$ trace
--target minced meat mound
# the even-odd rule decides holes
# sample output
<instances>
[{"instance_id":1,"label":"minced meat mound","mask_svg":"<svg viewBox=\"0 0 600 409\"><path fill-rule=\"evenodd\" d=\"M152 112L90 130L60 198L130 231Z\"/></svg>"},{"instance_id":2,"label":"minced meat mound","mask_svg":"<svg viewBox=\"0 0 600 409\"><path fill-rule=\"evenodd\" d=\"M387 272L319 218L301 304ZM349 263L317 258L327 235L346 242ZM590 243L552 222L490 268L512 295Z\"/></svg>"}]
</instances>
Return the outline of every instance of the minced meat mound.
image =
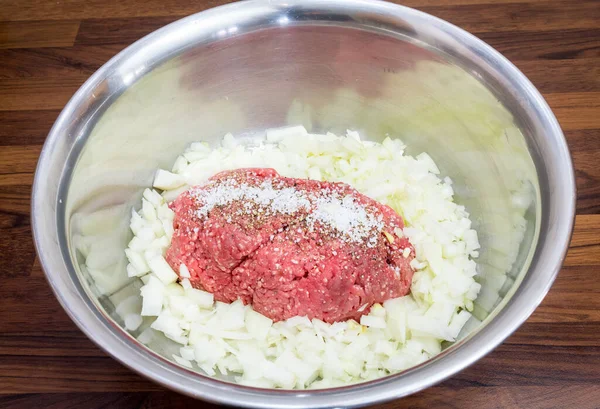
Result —
<instances>
[{"instance_id":1,"label":"minced meat mound","mask_svg":"<svg viewBox=\"0 0 600 409\"><path fill-rule=\"evenodd\" d=\"M347 184L281 177L274 169L239 169L216 174L204 185L194 187L180 195L170 206L175 213L173 238L165 256L173 269L178 272L180 264L185 264L191 275L190 282L195 287L213 293L217 301L230 302L240 299L260 313L276 321L298 316L320 319L328 323L360 318L374 304L409 293L413 272L410 263L414 256L414 250L407 238L402 235L403 221L394 210L361 194Z\"/></svg>"}]
</instances>

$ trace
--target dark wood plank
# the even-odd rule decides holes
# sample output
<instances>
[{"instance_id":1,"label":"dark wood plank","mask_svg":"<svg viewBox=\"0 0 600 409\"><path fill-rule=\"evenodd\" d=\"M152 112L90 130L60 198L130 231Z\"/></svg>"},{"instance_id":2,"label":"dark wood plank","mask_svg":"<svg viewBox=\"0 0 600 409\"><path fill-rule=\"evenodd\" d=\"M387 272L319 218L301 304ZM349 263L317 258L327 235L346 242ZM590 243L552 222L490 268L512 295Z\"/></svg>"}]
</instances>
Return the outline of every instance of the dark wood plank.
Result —
<instances>
[{"instance_id":1,"label":"dark wood plank","mask_svg":"<svg viewBox=\"0 0 600 409\"><path fill-rule=\"evenodd\" d=\"M231 0L204 0L200 2L191 2L183 0L156 0L120 2L116 0L103 1L99 0L65 0L58 2L49 2L30 0L17 3L8 0L4 0L2 9L0 13L0 21L47 20L61 20L68 19L75 20L97 18L141 17L162 16L185 16L221 5L231 3ZM518 11L521 4L526 4L530 14L543 13L545 8L549 7L555 12L571 6L567 1L555 2L546 0L403 0L392 0L392 2L421 9L433 13L432 8L440 9L442 13L448 13L450 8L457 8L469 12L470 8L481 9L485 6L509 5L511 11ZM498 20L506 18L506 14L495 12L491 18ZM572 12L569 16L578 16L577 12ZM594 0L586 0L591 5ZM473 20L481 16L475 14ZM553 17L550 11L545 13ZM466 9L457 6L467 7Z\"/></svg>"},{"instance_id":2,"label":"dark wood plank","mask_svg":"<svg viewBox=\"0 0 600 409\"><path fill-rule=\"evenodd\" d=\"M21 356L42 357L69 357L73 358L90 357L106 357L106 354L94 344L80 331L73 325L72 329L67 331L58 331L46 328L41 328L37 331L15 332L0 334L0 355L7 356L17 357Z\"/></svg>"},{"instance_id":3,"label":"dark wood plank","mask_svg":"<svg viewBox=\"0 0 600 409\"><path fill-rule=\"evenodd\" d=\"M161 387L132 372L112 359L106 356L98 357L89 356L75 357L59 355L42 357L28 356L4 356L0 365L0 393L27 393L46 392L50 393L63 392L103 392L118 391L122 392L137 391L161 390Z\"/></svg>"},{"instance_id":4,"label":"dark wood plank","mask_svg":"<svg viewBox=\"0 0 600 409\"><path fill-rule=\"evenodd\" d=\"M131 43L156 30L178 19L175 15L168 17L160 16L158 17L115 18L97 19L87 19L83 21L76 39L76 45L116 44Z\"/></svg>"},{"instance_id":5,"label":"dark wood plank","mask_svg":"<svg viewBox=\"0 0 600 409\"><path fill-rule=\"evenodd\" d=\"M31 187L33 180L33 173L16 173L14 174L0 174L0 213L0 220L2 220L2 214L20 215L29 215L30 209L30 201ZM5 223L0 223L0 226L5 226Z\"/></svg>"},{"instance_id":6,"label":"dark wood plank","mask_svg":"<svg viewBox=\"0 0 600 409\"><path fill-rule=\"evenodd\" d=\"M3 308L0 309L0 333L7 335L12 333L33 332L41 330L64 331L72 331L76 328L69 318L55 299L39 265L34 261L26 268L16 269L12 267L14 254L9 257L5 256L7 268L2 270L2 277L7 276L1 290ZM23 218L19 223L28 225L28 218ZM23 285L22 279L26 279L27 285ZM19 315L13 312L20 311Z\"/></svg>"},{"instance_id":7,"label":"dark wood plank","mask_svg":"<svg viewBox=\"0 0 600 409\"><path fill-rule=\"evenodd\" d=\"M11 146L0 146L0 156L2 159L0 162L0 174L29 173L34 172L41 149L41 146L37 145L13 145Z\"/></svg>"},{"instance_id":8,"label":"dark wood plank","mask_svg":"<svg viewBox=\"0 0 600 409\"><path fill-rule=\"evenodd\" d=\"M520 61L537 59L556 60L583 58L600 58L600 32L596 29L586 30L528 31L504 31L480 33L478 37L492 46L508 58L512 60L520 60ZM81 34L83 26L79 29ZM516 37L520 41L515 41Z\"/></svg>"},{"instance_id":9,"label":"dark wood plank","mask_svg":"<svg viewBox=\"0 0 600 409\"><path fill-rule=\"evenodd\" d=\"M590 269L589 266L563 266L556 281L553 285L553 292L557 292L563 294L584 294L593 293L597 290L596 286L598 285L598 275L590 273ZM579 228L577 231L577 235L579 235Z\"/></svg>"},{"instance_id":10,"label":"dark wood plank","mask_svg":"<svg viewBox=\"0 0 600 409\"><path fill-rule=\"evenodd\" d=\"M572 93L595 92L600 91L600 59L591 59L554 60L520 61L512 61L544 95L555 93Z\"/></svg>"},{"instance_id":11,"label":"dark wood plank","mask_svg":"<svg viewBox=\"0 0 600 409\"><path fill-rule=\"evenodd\" d=\"M597 385L599 380L600 348L596 346L590 347L561 346L549 345L541 349L539 345L518 345L507 343L497 348L494 353L484 357L481 361L446 381L446 385L454 387L461 386L504 386L509 387L514 385L527 386L536 386ZM493 372L490 368L494 368Z\"/></svg>"},{"instance_id":12,"label":"dark wood plank","mask_svg":"<svg viewBox=\"0 0 600 409\"><path fill-rule=\"evenodd\" d=\"M443 386L435 387L398 401L392 402L380 407L387 409L420 409L441 408L464 409L470 408L503 409L558 409L568 408L597 409L597 403L600 396L600 387L593 385L577 385L573 386L546 387L530 386L508 387L474 387L458 388Z\"/></svg>"},{"instance_id":13,"label":"dark wood plank","mask_svg":"<svg viewBox=\"0 0 600 409\"><path fill-rule=\"evenodd\" d=\"M600 168L597 164L597 159L600 154L600 129L590 129L586 130L577 130L565 131L566 135L574 162L577 186L577 210L579 214L589 214L600 213L600 204L598 199L600 196ZM594 116L598 117L597 112Z\"/></svg>"},{"instance_id":14,"label":"dark wood plank","mask_svg":"<svg viewBox=\"0 0 600 409\"><path fill-rule=\"evenodd\" d=\"M583 324L593 322L600 323L600 302L596 294L583 292L572 293L551 291L546 297L541 305L536 309L536 313L530 317L530 322L535 323L554 323ZM593 265L593 269L598 265ZM590 271L589 265L587 270Z\"/></svg>"},{"instance_id":15,"label":"dark wood plank","mask_svg":"<svg viewBox=\"0 0 600 409\"><path fill-rule=\"evenodd\" d=\"M3 97L0 101L0 111L33 110L43 110L62 109L71 97L84 82L88 78L88 74L73 74L75 75L59 77L50 82L44 78L29 78L7 79L0 79L0 93Z\"/></svg>"},{"instance_id":16,"label":"dark wood plank","mask_svg":"<svg viewBox=\"0 0 600 409\"><path fill-rule=\"evenodd\" d=\"M56 47L73 46L79 27L79 21L61 20L63 21L38 21L16 22L6 22L0 25L0 49L9 48L25 48Z\"/></svg>"},{"instance_id":17,"label":"dark wood plank","mask_svg":"<svg viewBox=\"0 0 600 409\"><path fill-rule=\"evenodd\" d=\"M545 98L559 121L564 131L577 130L600 129L600 92L593 92L575 93L568 92L557 94L546 94Z\"/></svg>"},{"instance_id":18,"label":"dark wood plank","mask_svg":"<svg viewBox=\"0 0 600 409\"><path fill-rule=\"evenodd\" d=\"M600 342L596 334L600 331L600 322L597 321L593 322L587 321L583 314L576 317L578 319L568 322L564 319L565 315L559 316L561 321L550 316L546 322L539 322L539 316L543 314L536 312L517 332L505 341L506 344L531 345L536 345L541 348L546 348L551 338L553 346L580 347L600 347Z\"/></svg>"},{"instance_id":19,"label":"dark wood plank","mask_svg":"<svg viewBox=\"0 0 600 409\"><path fill-rule=\"evenodd\" d=\"M75 20L97 18L137 17L160 16L184 16L198 12L214 7L233 2L230 0L205 0L198 2L192 2L180 0L162 0L132 1L122 2L114 0L105 1L101 0L64 0L59 2L31 1L25 1L17 4L9 0L4 2L0 16L0 21L47 20L61 20L68 19Z\"/></svg>"},{"instance_id":20,"label":"dark wood plank","mask_svg":"<svg viewBox=\"0 0 600 409\"><path fill-rule=\"evenodd\" d=\"M15 145L42 145L52 126L59 114L61 110L38 110L36 111L0 111L0 122L3 126L0 126L0 146Z\"/></svg>"},{"instance_id":21,"label":"dark wood plank","mask_svg":"<svg viewBox=\"0 0 600 409\"><path fill-rule=\"evenodd\" d=\"M0 308L0 333L5 335L25 332L32 333L47 332L65 333L77 331L77 328L64 311L54 296L45 278L39 263L36 258L27 268L13 268L15 255L9 246L9 252L3 252L4 257L7 268L1 271L2 277L6 279L0 290L0 294L4 308ZM21 225L29 226L29 217L21 217L17 223ZM23 243L31 242L31 234ZM26 278L26 285L21 281ZM14 314L17 310L20 314Z\"/></svg>"},{"instance_id":22,"label":"dark wood plank","mask_svg":"<svg viewBox=\"0 0 600 409\"><path fill-rule=\"evenodd\" d=\"M25 277L28 275L35 258L35 250L31 245L31 227L29 223L29 218L16 214L10 214L8 215L4 213L0 215L0 235L0 252L6 256L0 257L0 269L2 269L2 278L7 279ZM3 305L8 306L7 300L3 300Z\"/></svg>"},{"instance_id":23,"label":"dark wood plank","mask_svg":"<svg viewBox=\"0 0 600 409\"><path fill-rule=\"evenodd\" d=\"M185 399L185 403L193 404L192 400L172 393L159 393L150 395L146 393L93 393L71 394L64 393L50 394L6 395L0 397L0 408L7 409L17 409L32 408L36 407L48 409L106 409L157 408L155 409L170 407L171 403L181 402ZM168 401L160 395L172 395Z\"/></svg>"},{"instance_id":24,"label":"dark wood plank","mask_svg":"<svg viewBox=\"0 0 600 409\"><path fill-rule=\"evenodd\" d=\"M597 29L600 16L600 10L596 0L585 0L575 3L568 1L526 2L507 4L476 4L461 6L426 6L417 8L448 21L472 33L482 33L498 31L523 31L527 32L576 29Z\"/></svg>"},{"instance_id":25,"label":"dark wood plank","mask_svg":"<svg viewBox=\"0 0 600 409\"><path fill-rule=\"evenodd\" d=\"M600 234L598 234L598 228L600 215L581 215L577 217L576 226L577 234L573 236L568 254L564 264L566 266L600 266ZM596 155L595 160L597 164L598 157ZM596 273L600 273L600 270L596 270ZM600 315L600 308L598 312Z\"/></svg>"},{"instance_id":26,"label":"dark wood plank","mask_svg":"<svg viewBox=\"0 0 600 409\"><path fill-rule=\"evenodd\" d=\"M476 387L456 388L437 386L404 399L370 407L384 409L429 409L433 408L450 409L523 409L553 409L575 407L579 409L597 409L596 403L600 398L600 387L584 385L560 387L523 387L518 389L507 387L494 387L480 388ZM201 404L190 398L170 392L160 392L147 393L104 393L8 395L0 397L0 407L7 409L16 409L36 407L42 407L50 409L103 409L107 408L114 409L148 408L157 409L184 409L199 407L206 409L214 409L222 407L205 402Z\"/></svg>"},{"instance_id":27,"label":"dark wood plank","mask_svg":"<svg viewBox=\"0 0 600 409\"><path fill-rule=\"evenodd\" d=\"M48 80L65 76L79 76L84 79L92 74L112 57L128 45L124 43L117 46L112 45L100 46L46 48L0 50L0 79L9 80L21 79L42 78Z\"/></svg>"},{"instance_id":28,"label":"dark wood plank","mask_svg":"<svg viewBox=\"0 0 600 409\"><path fill-rule=\"evenodd\" d=\"M7 279L14 279L18 282L18 278L27 277L32 269L35 257L35 250L32 245L30 219L29 220L31 187L33 176L33 172L27 173L0 173L0 277ZM0 163L5 163L9 160L3 157L4 154L9 155L14 154L14 150L3 151L4 147L0 146ZM31 163L32 156L24 155L21 159ZM35 157L40 149L37 145L33 151ZM0 305L6 305L7 299L2 299ZM3 169L10 172L10 168ZM19 161L18 157L12 160ZM7 308L0 308L1 311Z\"/></svg>"}]
</instances>

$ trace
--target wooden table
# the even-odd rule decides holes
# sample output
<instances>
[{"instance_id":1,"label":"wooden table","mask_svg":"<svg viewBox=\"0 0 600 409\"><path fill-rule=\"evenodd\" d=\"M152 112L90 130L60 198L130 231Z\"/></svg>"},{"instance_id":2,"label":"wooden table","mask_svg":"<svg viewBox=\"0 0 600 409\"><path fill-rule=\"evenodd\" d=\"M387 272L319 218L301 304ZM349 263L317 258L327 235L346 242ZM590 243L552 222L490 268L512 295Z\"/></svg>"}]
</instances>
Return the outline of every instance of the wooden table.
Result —
<instances>
[{"instance_id":1,"label":"wooden table","mask_svg":"<svg viewBox=\"0 0 600 409\"><path fill-rule=\"evenodd\" d=\"M180 17L226 2L222 0L90 0L0 0L0 279L0 408L119 408L216 407L169 392L126 369L90 342L67 317L51 293L35 255L30 228L30 191L37 158L48 131L67 100L96 69L131 42ZM576 169L578 197L576 226L569 255L553 288L532 317L500 347L473 366L441 384L402 400L380 406L387 408L600 408L600 0L407 0L403 3L440 17L471 31L506 55L532 80L548 101L562 125L570 146Z\"/></svg>"}]
</instances>

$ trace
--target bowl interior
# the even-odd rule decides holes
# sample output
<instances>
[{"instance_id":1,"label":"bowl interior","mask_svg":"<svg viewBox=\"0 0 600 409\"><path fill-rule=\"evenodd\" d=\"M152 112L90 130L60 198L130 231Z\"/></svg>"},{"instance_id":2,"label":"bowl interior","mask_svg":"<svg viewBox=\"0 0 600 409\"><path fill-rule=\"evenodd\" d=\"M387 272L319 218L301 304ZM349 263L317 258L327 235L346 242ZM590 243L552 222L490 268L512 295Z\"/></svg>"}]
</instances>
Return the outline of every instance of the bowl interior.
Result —
<instances>
[{"instance_id":1,"label":"bowl interior","mask_svg":"<svg viewBox=\"0 0 600 409\"><path fill-rule=\"evenodd\" d=\"M231 5L225 12L218 9L193 16L149 36L115 58L81 89L69 111L55 126L70 129L67 136L50 147L61 152L48 179L56 186L57 233L63 260L75 284L81 286L100 315L116 324L115 331L126 332L118 306L140 290L141 280L126 278L124 250L131 236L128 225L132 207L137 206L144 188L150 186L156 168L168 168L189 143L196 141L215 143L227 132L250 138L269 127L302 124L310 131L344 133L346 129L358 130L362 136L378 142L387 136L405 141L409 155L426 151L453 182L455 200L469 211L482 246L477 263L482 290L474 309L474 318L465 328L461 337L480 329L506 305L524 277L536 250L542 218L543 189L549 177L544 163L543 118L539 112L531 112L530 100L522 96L530 87L511 77L513 67L487 48L484 53L463 41L476 41L467 34L426 15L404 9L380 4L346 11L342 2L331 2L337 7L285 6L270 8ZM164 338L151 347L170 360L174 344Z\"/></svg>"},{"instance_id":2,"label":"bowl interior","mask_svg":"<svg viewBox=\"0 0 600 409\"><path fill-rule=\"evenodd\" d=\"M344 133L346 129L359 130L364 137L379 141L388 136L404 140L411 155L427 151L439 165L443 174L453 179L457 202L466 206L478 231L482 247L478 261L482 292L473 313L480 320L484 320L514 286L535 245L535 234L539 211L537 174L520 127L510 109L500 102L507 95L499 95L474 72L470 72L436 50L417 44L408 37L347 27L292 25L257 30L238 36L233 25L220 40L207 44L195 44L139 78L122 78L127 88L106 107L92 128L77 161L67 193L67 221L71 254L79 267L78 271L106 312L122 325L123 321L114 309L125 299L139 290L140 281L127 279L123 250L131 236L127 225L132 205L137 207L142 190L150 185L157 167L168 168L189 143L196 141L216 142L227 132L250 137L269 127L302 124L310 131ZM157 349L172 352L165 338ZM94 224L99 215L104 219L100 229Z\"/></svg>"}]
</instances>

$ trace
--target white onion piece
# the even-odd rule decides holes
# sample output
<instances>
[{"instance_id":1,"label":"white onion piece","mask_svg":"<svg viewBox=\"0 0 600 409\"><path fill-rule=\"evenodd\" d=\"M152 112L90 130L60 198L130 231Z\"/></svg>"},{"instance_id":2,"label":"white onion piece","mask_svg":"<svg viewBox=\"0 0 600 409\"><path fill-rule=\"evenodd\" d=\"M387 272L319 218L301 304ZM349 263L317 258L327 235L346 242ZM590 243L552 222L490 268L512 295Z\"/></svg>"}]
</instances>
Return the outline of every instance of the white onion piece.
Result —
<instances>
[{"instance_id":1,"label":"white onion piece","mask_svg":"<svg viewBox=\"0 0 600 409\"><path fill-rule=\"evenodd\" d=\"M184 359L191 361L195 360L195 356L194 349L193 347L186 346L180 348L180 356Z\"/></svg>"},{"instance_id":2,"label":"white onion piece","mask_svg":"<svg viewBox=\"0 0 600 409\"><path fill-rule=\"evenodd\" d=\"M170 266L167 262L162 255L157 255L147 259L147 262L150 269L164 284L168 284L172 283L176 281L178 277L177 275Z\"/></svg>"},{"instance_id":3,"label":"white onion piece","mask_svg":"<svg viewBox=\"0 0 600 409\"><path fill-rule=\"evenodd\" d=\"M129 261L133 266L137 272L137 275L141 275L151 270L147 263L145 258L139 253L130 249L125 249L125 253Z\"/></svg>"},{"instance_id":4,"label":"white onion piece","mask_svg":"<svg viewBox=\"0 0 600 409\"><path fill-rule=\"evenodd\" d=\"M161 281L152 274L149 278L148 283L143 286L140 291L143 301L141 315L144 316L158 316L162 310L166 290L165 287Z\"/></svg>"},{"instance_id":5,"label":"white onion piece","mask_svg":"<svg viewBox=\"0 0 600 409\"><path fill-rule=\"evenodd\" d=\"M172 355L172 356L175 361L181 365L186 367L188 368L192 368L192 364L191 364L190 360L184 358L175 354Z\"/></svg>"},{"instance_id":6,"label":"white onion piece","mask_svg":"<svg viewBox=\"0 0 600 409\"><path fill-rule=\"evenodd\" d=\"M153 189L147 189L149 188L145 189L143 193L143 197L149 202L156 208L157 208L163 203L163 199L161 195Z\"/></svg>"},{"instance_id":7,"label":"white onion piece","mask_svg":"<svg viewBox=\"0 0 600 409\"><path fill-rule=\"evenodd\" d=\"M307 134L306 129L302 126L294 126L290 127L273 129L266 130L266 138L268 142L275 143L280 142L288 138L297 138L302 140Z\"/></svg>"},{"instance_id":8,"label":"white onion piece","mask_svg":"<svg viewBox=\"0 0 600 409\"><path fill-rule=\"evenodd\" d=\"M258 340L265 340L273 323L273 322L270 318L258 313L251 309L247 309L245 316L245 325L248 332L252 337Z\"/></svg>"},{"instance_id":9,"label":"white onion piece","mask_svg":"<svg viewBox=\"0 0 600 409\"><path fill-rule=\"evenodd\" d=\"M148 345L153 340L155 336L154 331L152 328L149 327L142 331L138 337L138 341L145 345Z\"/></svg>"},{"instance_id":10,"label":"white onion piece","mask_svg":"<svg viewBox=\"0 0 600 409\"><path fill-rule=\"evenodd\" d=\"M136 330L141 325L143 320L141 316L138 314L127 314L124 319L124 323L127 330L132 331Z\"/></svg>"},{"instance_id":11,"label":"white onion piece","mask_svg":"<svg viewBox=\"0 0 600 409\"><path fill-rule=\"evenodd\" d=\"M193 288L187 288L185 291L186 296L193 300L196 304L202 308L208 308L212 306L214 302L214 295L210 293L200 290Z\"/></svg>"},{"instance_id":12,"label":"white onion piece","mask_svg":"<svg viewBox=\"0 0 600 409\"><path fill-rule=\"evenodd\" d=\"M153 183L153 187L164 190L170 190L175 189L184 185L185 183L185 179L179 175L163 170L159 169L156 173L155 178Z\"/></svg>"},{"instance_id":13,"label":"white onion piece","mask_svg":"<svg viewBox=\"0 0 600 409\"><path fill-rule=\"evenodd\" d=\"M377 316L369 315L363 315L360 320L360 324L368 327L377 328L386 328L386 323L385 318Z\"/></svg>"},{"instance_id":14,"label":"white onion piece","mask_svg":"<svg viewBox=\"0 0 600 409\"><path fill-rule=\"evenodd\" d=\"M126 267L126 269L128 277L137 277L145 274L146 273L141 273L132 265L134 264L128 264Z\"/></svg>"},{"instance_id":15,"label":"white onion piece","mask_svg":"<svg viewBox=\"0 0 600 409\"><path fill-rule=\"evenodd\" d=\"M189 271L187 267L185 264L181 264L179 268L179 273L180 277L187 278L189 279L191 276Z\"/></svg>"},{"instance_id":16,"label":"white onion piece","mask_svg":"<svg viewBox=\"0 0 600 409\"><path fill-rule=\"evenodd\" d=\"M231 133L227 133L223 138L222 145L225 148L230 149L234 149L238 144L235 138Z\"/></svg>"},{"instance_id":17,"label":"white onion piece","mask_svg":"<svg viewBox=\"0 0 600 409\"><path fill-rule=\"evenodd\" d=\"M144 199L142 199L142 205L141 214L145 220L149 222L153 222L157 220L157 212L155 207L148 200Z\"/></svg>"}]
</instances>

